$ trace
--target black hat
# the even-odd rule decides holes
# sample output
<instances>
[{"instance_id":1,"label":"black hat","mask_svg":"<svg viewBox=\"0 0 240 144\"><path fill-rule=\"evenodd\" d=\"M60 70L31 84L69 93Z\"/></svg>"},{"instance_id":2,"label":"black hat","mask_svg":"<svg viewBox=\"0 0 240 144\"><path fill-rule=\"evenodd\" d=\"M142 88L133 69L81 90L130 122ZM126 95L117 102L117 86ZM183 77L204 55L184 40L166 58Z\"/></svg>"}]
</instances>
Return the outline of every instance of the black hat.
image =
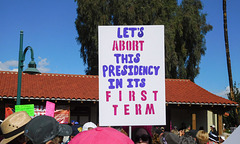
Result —
<instances>
[{"instance_id":1,"label":"black hat","mask_svg":"<svg viewBox=\"0 0 240 144\"><path fill-rule=\"evenodd\" d=\"M162 129L156 129L155 132L160 135L162 133L163 133Z\"/></svg>"},{"instance_id":2,"label":"black hat","mask_svg":"<svg viewBox=\"0 0 240 144\"><path fill-rule=\"evenodd\" d=\"M53 139L57 136L70 136L72 133L72 129L69 125L59 124L53 117L42 115L43 116L38 116L34 118L26 125L24 134L35 144L40 144L48 142L48 141Z\"/></svg>"},{"instance_id":3,"label":"black hat","mask_svg":"<svg viewBox=\"0 0 240 144\"><path fill-rule=\"evenodd\" d=\"M181 138L177 137L179 136L171 132L165 132L160 141L163 143L163 141L165 141L169 144L178 144L178 143L180 139Z\"/></svg>"},{"instance_id":4,"label":"black hat","mask_svg":"<svg viewBox=\"0 0 240 144\"><path fill-rule=\"evenodd\" d=\"M190 136L194 138L196 138L196 137L198 130L189 130L189 131L185 133L185 135Z\"/></svg>"}]
</instances>

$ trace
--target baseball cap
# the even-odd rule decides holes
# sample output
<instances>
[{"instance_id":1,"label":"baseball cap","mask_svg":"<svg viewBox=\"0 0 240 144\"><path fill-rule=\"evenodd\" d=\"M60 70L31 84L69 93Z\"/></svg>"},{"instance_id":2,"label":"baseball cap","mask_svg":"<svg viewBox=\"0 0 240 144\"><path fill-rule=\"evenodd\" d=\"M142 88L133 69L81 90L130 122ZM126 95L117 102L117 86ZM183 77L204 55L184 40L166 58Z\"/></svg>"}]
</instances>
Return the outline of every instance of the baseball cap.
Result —
<instances>
[{"instance_id":1,"label":"baseball cap","mask_svg":"<svg viewBox=\"0 0 240 144\"><path fill-rule=\"evenodd\" d=\"M225 141L226 140L224 136L220 136L221 139Z\"/></svg>"},{"instance_id":2,"label":"baseball cap","mask_svg":"<svg viewBox=\"0 0 240 144\"><path fill-rule=\"evenodd\" d=\"M24 133L33 143L34 144L42 144L48 142L48 141L53 139L57 136L70 136L72 133L72 128L68 125L63 124L59 124L53 117L42 115L43 116L38 116L34 118L26 125Z\"/></svg>"},{"instance_id":3,"label":"baseball cap","mask_svg":"<svg viewBox=\"0 0 240 144\"><path fill-rule=\"evenodd\" d=\"M89 129L90 128L96 128L97 126L92 122L88 122L84 124L83 127L82 131L85 131Z\"/></svg>"},{"instance_id":4,"label":"baseball cap","mask_svg":"<svg viewBox=\"0 0 240 144\"><path fill-rule=\"evenodd\" d=\"M214 125L209 126L215 128L215 125Z\"/></svg>"}]
</instances>

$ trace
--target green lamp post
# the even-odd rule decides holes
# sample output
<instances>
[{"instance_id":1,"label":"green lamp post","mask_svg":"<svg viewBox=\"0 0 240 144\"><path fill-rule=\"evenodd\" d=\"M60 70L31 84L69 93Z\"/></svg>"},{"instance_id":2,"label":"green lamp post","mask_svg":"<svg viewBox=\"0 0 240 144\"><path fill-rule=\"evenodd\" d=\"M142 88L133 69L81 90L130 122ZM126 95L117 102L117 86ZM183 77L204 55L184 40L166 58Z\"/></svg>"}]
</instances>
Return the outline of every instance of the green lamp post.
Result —
<instances>
[{"instance_id":1,"label":"green lamp post","mask_svg":"<svg viewBox=\"0 0 240 144\"><path fill-rule=\"evenodd\" d=\"M20 105L21 93L21 88L22 76L22 72L30 74L40 74L40 73L36 68L36 64L34 60L34 55L32 47L28 46L25 49L23 53L23 31L20 31L20 44L19 55L18 72L18 79L17 96L17 105ZM29 49L31 52L31 60L28 65L28 67L24 72L23 70L25 57L26 53Z\"/></svg>"}]
</instances>

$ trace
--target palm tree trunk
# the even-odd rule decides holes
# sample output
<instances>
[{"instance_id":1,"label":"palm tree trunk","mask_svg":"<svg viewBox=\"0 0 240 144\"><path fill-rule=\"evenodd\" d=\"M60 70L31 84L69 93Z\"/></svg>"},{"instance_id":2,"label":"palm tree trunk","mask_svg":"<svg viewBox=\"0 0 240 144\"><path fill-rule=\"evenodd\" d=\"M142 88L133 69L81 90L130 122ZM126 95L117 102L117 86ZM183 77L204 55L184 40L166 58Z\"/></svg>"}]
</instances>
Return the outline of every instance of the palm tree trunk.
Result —
<instances>
[{"instance_id":1,"label":"palm tree trunk","mask_svg":"<svg viewBox=\"0 0 240 144\"><path fill-rule=\"evenodd\" d=\"M223 0L223 10L224 26L224 30L225 44L226 52L227 62L228 74L229 78L230 94L232 100L234 101L235 99L234 100L233 87L232 74L231 69L231 65L230 54L229 49L228 36L227 21L226 3L226 0Z\"/></svg>"}]
</instances>

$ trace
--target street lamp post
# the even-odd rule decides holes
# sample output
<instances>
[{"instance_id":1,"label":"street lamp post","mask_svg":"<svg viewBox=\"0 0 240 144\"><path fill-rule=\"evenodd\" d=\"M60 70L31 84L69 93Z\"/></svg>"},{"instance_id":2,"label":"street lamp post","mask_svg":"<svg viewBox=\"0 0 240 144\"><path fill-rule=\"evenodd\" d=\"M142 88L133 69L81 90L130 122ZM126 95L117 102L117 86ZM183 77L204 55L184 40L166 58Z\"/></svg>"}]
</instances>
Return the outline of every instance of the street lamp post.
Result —
<instances>
[{"instance_id":1,"label":"street lamp post","mask_svg":"<svg viewBox=\"0 0 240 144\"><path fill-rule=\"evenodd\" d=\"M21 93L22 74L22 72L30 74L40 74L40 73L36 68L36 64L34 60L34 55L32 47L28 46L25 49L23 53L23 31L20 31L20 43L19 54L18 71L18 79L17 96L17 103L15 104L20 105ZM30 50L31 52L31 60L28 65L28 67L24 72L23 70L25 57L27 50Z\"/></svg>"}]
</instances>

